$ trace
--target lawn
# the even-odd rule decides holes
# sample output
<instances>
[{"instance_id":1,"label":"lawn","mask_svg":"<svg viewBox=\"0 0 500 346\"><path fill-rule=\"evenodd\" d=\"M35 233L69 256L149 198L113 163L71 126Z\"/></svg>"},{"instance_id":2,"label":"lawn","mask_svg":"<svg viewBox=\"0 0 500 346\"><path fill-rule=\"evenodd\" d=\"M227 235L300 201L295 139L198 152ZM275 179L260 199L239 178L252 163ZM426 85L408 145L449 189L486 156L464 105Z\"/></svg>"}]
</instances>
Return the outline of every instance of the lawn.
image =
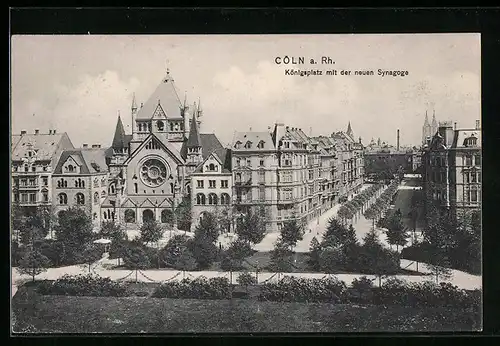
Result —
<instances>
[{"instance_id":1,"label":"lawn","mask_svg":"<svg viewBox=\"0 0 500 346\"><path fill-rule=\"evenodd\" d=\"M240 299L211 301L207 300L163 299L136 297L127 297L121 298L103 297L40 296L30 287L22 286L14 297L12 305L19 329L30 326L30 330L42 333L150 333L257 332L363 332L384 331L403 332L426 331L465 331L478 330L480 326L480 316L449 308L416 308L393 306L379 306L344 304L285 303L262 302Z\"/></svg>"}]
</instances>

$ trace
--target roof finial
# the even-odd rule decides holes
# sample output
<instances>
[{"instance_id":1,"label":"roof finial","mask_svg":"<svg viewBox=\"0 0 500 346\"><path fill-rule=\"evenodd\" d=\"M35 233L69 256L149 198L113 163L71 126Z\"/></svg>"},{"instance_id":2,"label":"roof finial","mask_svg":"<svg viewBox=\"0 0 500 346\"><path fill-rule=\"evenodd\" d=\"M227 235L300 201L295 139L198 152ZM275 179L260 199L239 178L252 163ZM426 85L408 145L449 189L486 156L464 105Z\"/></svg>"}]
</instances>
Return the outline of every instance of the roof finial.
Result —
<instances>
[{"instance_id":1,"label":"roof finial","mask_svg":"<svg viewBox=\"0 0 500 346\"><path fill-rule=\"evenodd\" d=\"M135 93L134 91L133 96L133 97L131 109L133 110L137 110L136 98Z\"/></svg>"}]
</instances>

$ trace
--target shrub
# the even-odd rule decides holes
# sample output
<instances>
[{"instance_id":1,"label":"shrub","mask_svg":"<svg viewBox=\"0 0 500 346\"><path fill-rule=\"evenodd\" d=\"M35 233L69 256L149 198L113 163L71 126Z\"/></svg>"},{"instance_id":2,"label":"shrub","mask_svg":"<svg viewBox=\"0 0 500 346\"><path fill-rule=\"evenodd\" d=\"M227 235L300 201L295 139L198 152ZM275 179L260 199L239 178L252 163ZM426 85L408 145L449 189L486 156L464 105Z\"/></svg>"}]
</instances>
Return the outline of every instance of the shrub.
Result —
<instances>
[{"instance_id":1,"label":"shrub","mask_svg":"<svg viewBox=\"0 0 500 346\"><path fill-rule=\"evenodd\" d=\"M261 285L261 292L259 296L261 300L288 302L296 301L299 302L338 302L345 298L346 288L345 283L335 278L319 279L309 279L290 277L285 277L277 283L266 283Z\"/></svg>"},{"instance_id":2,"label":"shrub","mask_svg":"<svg viewBox=\"0 0 500 346\"><path fill-rule=\"evenodd\" d=\"M51 284L46 283L39 286L39 293L43 294L54 295L85 296L124 296L126 292L126 288L125 284L113 281L109 278L105 278L90 274L88 275L77 275L75 276L65 275Z\"/></svg>"},{"instance_id":3,"label":"shrub","mask_svg":"<svg viewBox=\"0 0 500 346\"><path fill-rule=\"evenodd\" d=\"M155 290L152 296L159 298L170 298L193 299L224 299L230 297L230 285L227 278L214 278L208 279L202 276L195 279L183 279L181 282L175 281L164 283Z\"/></svg>"}]
</instances>

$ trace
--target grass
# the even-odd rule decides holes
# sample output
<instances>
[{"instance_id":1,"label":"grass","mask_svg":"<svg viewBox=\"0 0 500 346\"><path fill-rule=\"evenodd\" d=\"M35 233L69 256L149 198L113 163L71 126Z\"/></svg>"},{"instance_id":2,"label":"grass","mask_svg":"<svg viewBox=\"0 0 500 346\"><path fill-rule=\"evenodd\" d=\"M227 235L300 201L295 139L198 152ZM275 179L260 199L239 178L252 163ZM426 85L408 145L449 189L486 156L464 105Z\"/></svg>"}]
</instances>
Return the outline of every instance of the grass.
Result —
<instances>
[{"instance_id":1,"label":"grass","mask_svg":"<svg viewBox=\"0 0 500 346\"><path fill-rule=\"evenodd\" d=\"M441 308L416 308L393 306L381 306L342 304L285 303L263 302L236 299L211 301L207 300L177 299L162 299L138 297L126 297L122 298L106 297L39 296L31 286L22 286L13 299L13 308L17 323L17 330L27 329L41 333L146 333L263 332L368 332L393 331L397 332L478 330L480 326L480 316L465 313L457 309Z\"/></svg>"}]
</instances>

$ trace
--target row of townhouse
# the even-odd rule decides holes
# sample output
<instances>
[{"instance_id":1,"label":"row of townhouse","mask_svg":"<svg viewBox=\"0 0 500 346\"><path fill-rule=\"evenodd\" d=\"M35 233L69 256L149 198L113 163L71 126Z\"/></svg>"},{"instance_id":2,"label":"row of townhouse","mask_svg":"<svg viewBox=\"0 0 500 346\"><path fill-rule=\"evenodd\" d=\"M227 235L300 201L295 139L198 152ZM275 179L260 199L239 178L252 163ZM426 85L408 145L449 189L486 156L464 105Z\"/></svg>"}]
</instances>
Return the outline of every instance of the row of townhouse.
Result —
<instances>
[{"instance_id":1,"label":"row of townhouse","mask_svg":"<svg viewBox=\"0 0 500 346\"><path fill-rule=\"evenodd\" d=\"M175 224L177 206L181 203L191 204L192 229L207 212L224 213L232 218L251 209L265 211L267 232L278 231L285 221L295 218L305 223L315 219L334 205L358 191L363 183L363 145L355 140L350 124L347 131L334 133L329 136L309 137L300 129L277 124L266 132L237 132L229 148L224 147L214 133L200 133L202 111L200 103L189 106L185 100L181 101L172 76L168 70L149 99L138 107L134 96L131 107L132 133L126 134L119 116L111 146L107 149L96 145L75 148L66 133L56 134L55 130L43 135L36 132L32 135L12 135L12 157L13 199L28 210L42 204L52 205L58 214L73 206L85 207L97 229L103 221L116 221L126 225L126 229L138 229L144 221L155 220L163 224Z\"/></svg>"}]
</instances>

